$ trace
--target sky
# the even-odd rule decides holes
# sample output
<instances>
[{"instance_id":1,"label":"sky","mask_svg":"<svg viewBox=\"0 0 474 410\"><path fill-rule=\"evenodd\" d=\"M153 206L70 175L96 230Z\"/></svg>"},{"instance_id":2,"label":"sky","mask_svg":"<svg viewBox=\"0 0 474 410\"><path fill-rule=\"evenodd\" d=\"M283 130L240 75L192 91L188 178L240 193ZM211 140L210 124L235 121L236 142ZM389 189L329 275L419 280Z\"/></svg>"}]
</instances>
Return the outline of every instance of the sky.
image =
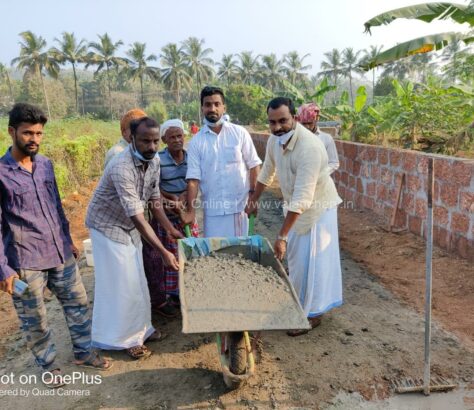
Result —
<instances>
[{"instance_id":1,"label":"sky","mask_svg":"<svg viewBox=\"0 0 474 410\"><path fill-rule=\"evenodd\" d=\"M54 37L59 37L63 31L74 32L77 37L92 41L97 41L97 34L109 33L113 41L123 40L124 44L119 54L123 55L132 42L138 41L147 43L147 52L159 55L161 48L169 42L180 42L191 36L205 39L206 45L214 50L213 59L219 61L223 53L237 53L247 50L259 54L276 53L280 58L284 53L295 50L302 54L311 54L304 62L312 65L311 75L319 72L324 53L334 48L343 49L350 46L356 50L368 48L372 45L382 45L386 49L398 43L428 34L452 31L466 31L468 26L446 21L440 21L429 24L413 20L398 20L387 26L373 28L372 35L363 34L364 22L380 13L396 8L420 3L420 0L242 0L227 1L207 0L79 0L0 0L0 62L7 64L19 53L19 33L28 29L46 39L48 46L54 46ZM469 1L457 0L463 5Z\"/></svg>"}]
</instances>

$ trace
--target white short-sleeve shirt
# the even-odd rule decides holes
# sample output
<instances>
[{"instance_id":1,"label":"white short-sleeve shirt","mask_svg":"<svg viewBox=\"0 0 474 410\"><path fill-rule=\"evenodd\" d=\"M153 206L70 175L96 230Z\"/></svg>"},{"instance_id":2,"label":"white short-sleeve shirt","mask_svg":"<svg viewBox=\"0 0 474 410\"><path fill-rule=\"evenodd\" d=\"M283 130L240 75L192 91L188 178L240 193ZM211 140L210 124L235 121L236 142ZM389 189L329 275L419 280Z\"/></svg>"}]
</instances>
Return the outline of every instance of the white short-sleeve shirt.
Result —
<instances>
[{"instance_id":1,"label":"white short-sleeve shirt","mask_svg":"<svg viewBox=\"0 0 474 410\"><path fill-rule=\"evenodd\" d=\"M188 147L188 167L186 179L196 179L200 181L200 188L202 196L202 206L208 216L215 216L239 213L244 210L248 196L249 186L249 170L263 163L258 156L250 135L245 128L225 121L218 135L206 125L191 140Z\"/></svg>"}]
</instances>

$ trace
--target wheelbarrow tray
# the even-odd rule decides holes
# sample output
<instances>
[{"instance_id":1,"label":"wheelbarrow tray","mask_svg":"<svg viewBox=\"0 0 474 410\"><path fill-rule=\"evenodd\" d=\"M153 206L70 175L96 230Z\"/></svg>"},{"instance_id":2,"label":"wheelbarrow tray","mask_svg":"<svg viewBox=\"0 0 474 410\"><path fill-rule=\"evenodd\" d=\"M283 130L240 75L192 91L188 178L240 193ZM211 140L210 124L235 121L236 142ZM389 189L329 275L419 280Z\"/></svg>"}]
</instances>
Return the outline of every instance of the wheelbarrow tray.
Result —
<instances>
[{"instance_id":1,"label":"wheelbarrow tray","mask_svg":"<svg viewBox=\"0 0 474 410\"><path fill-rule=\"evenodd\" d=\"M180 295L183 329L183 333L204 333L294 329L309 329L309 324L302 309L297 296L281 263L275 258L272 247L267 239L257 235L246 237L220 238L188 238L178 241L179 265L180 263L179 278ZM211 252L236 255L241 254L246 258L259 263L264 266L271 266L284 281L289 291L275 301L271 296L271 291L265 303L253 301L246 292L241 291L230 308L224 299L211 298L206 294L206 290L212 287L220 278L218 272L198 289L193 289L193 298L187 297L186 281L186 263L193 258L209 255ZM272 281L268 286L276 286Z\"/></svg>"}]
</instances>

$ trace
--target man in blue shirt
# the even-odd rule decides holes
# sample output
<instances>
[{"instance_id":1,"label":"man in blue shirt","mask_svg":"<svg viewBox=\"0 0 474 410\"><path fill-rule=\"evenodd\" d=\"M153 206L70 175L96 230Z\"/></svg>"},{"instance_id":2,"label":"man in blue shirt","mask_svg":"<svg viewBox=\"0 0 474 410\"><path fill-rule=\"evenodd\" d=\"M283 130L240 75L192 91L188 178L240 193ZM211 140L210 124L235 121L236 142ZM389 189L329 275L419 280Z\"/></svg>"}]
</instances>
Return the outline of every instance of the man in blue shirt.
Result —
<instances>
[{"instance_id":1,"label":"man in blue shirt","mask_svg":"<svg viewBox=\"0 0 474 410\"><path fill-rule=\"evenodd\" d=\"M8 132L12 138L12 145L0 160L0 227L2 234L0 245L0 290L13 294L14 279L19 278L29 286L21 296L13 295L14 305L21 322L28 346L32 351L38 365L42 367L47 376L43 379L50 388L63 385L60 370L55 363L56 350L47 321L42 289L46 286L56 295L64 310L72 341L76 364L106 370L112 365L91 351L91 319L87 297L75 259L78 255L77 248L73 245L69 230L69 224L64 214L57 187L52 162L38 153L47 119L41 110L29 104L16 104L10 112Z\"/></svg>"}]
</instances>

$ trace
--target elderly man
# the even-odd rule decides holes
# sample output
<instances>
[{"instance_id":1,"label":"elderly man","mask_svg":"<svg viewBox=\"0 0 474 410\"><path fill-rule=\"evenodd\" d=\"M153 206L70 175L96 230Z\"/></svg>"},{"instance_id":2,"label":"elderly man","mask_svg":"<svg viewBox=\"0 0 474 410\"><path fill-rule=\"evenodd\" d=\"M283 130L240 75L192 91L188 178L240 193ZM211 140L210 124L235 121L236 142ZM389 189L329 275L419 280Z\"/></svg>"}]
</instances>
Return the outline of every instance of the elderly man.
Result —
<instances>
[{"instance_id":1,"label":"elderly man","mask_svg":"<svg viewBox=\"0 0 474 410\"><path fill-rule=\"evenodd\" d=\"M204 214L204 236L209 237L226 237L248 235L248 218L244 210L250 193L254 192L257 177L261 162L257 154L250 135L243 127L224 121L223 116L226 110L224 93L220 88L207 86L201 92L201 110L204 117L204 125L200 131L191 141L188 148L188 169L186 177L188 181L187 207L188 213L185 217L185 222L190 223L195 220L195 207L198 190L201 189Z\"/></svg>"},{"instance_id":2,"label":"elderly man","mask_svg":"<svg viewBox=\"0 0 474 410\"><path fill-rule=\"evenodd\" d=\"M145 340L161 340L162 336L151 324L151 314L150 299L143 266L141 236L160 253L165 264L178 270L178 264L174 255L165 249L144 216L144 211L146 203L154 216L171 237L178 238L184 237L175 229L166 217L162 208L159 187L159 159L156 155L160 137L158 124L151 118L145 117L131 122L131 144L110 163L103 175L89 205L86 218L86 224L91 234L96 278L92 330L92 344L99 348L118 350L126 349L128 354L134 359L147 358L151 353L144 345Z\"/></svg>"},{"instance_id":3,"label":"elderly man","mask_svg":"<svg viewBox=\"0 0 474 410\"><path fill-rule=\"evenodd\" d=\"M299 107L297 115L297 119L300 123L314 134L317 135L324 145L328 155L328 163L331 174L339 168L339 161L338 154L335 143L331 135L323 132L319 129L318 124L320 113L320 108L314 103L307 103Z\"/></svg>"},{"instance_id":4,"label":"elderly man","mask_svg":"<svg viewBox=\"0 0 474 410\"><path fill-rule=\"evenodd\" d=\"M28 348L32 351L36 362L46 373L42 379L49 388L64 386L56 358L56 349L48 323L43 293L45 287L49 288L57 297L62 306L71 337L76 364L107 371L112 364L91 351L91 320L87 297L75 259L78 254L70 235L68 222L64 214L57 187L52 162L47 158L38 154L47 118L39 108L28 104L19 103L15 105L9 114L8 132L12 138L12 145L0 160L0 229L2 233L0 244L0 289L12 295L16 277L26 283L29 288L21 295L13 295L14 305L21 322Z\"/></svg>"},{"instance_id":5,"label":"elderly man","mask_svg":"<svg viewBox=\"0 0 474 410\"><path fill-rule=\"evenodd\" d=\"M165 214L175 228L184 234L184 225L180 216L185 204L187 185L185 178L187 171L187 153L184 149L184 123L178 119L172 119L163 123L160 130L161 138L167 147L159 153L160 161L160 189L165 207ZM147 243L143 241L143 255L145 271L149 286L152 311L167 317L175 317L178 313L179 299L178 276L178 270L170 266L164 266L160 253ZM157 236L163 244L166 249L178 257L176 241L169 238L165 228L154 218L149 222ZM198 236L198 225L194 222L191 227L192 236Z\"/></svg>"},{"instance_id":6,"label":"elderly man","mask_svg":"<svg viewBox=\"0 0 474 410\"><path fill-rule=\"evenodd\" d=\"M272 134L268 140L265 159L255 190L247 208L249 214L257 212L257 202L265 187L271 184L276 172L285 203L284 208L285 218L274 245L275 256L281 260L287 251L290 278L310 323L313 328L320 324L322 313L342 304L342 288L337 221L337 206L341 201L331 178L327 155L324 145L309 131L296 121L294 105L291 99L280 97L272 100L267 107L268 120ZM287 332L291 336L296 336L306 333L307 329Z\"/></svg>"},{"instance_id":7,"label":"elderly man","mask_svg":"<svg viewBox=\"0 0 474 410\"><path fill-rule=\"evenodd\" d=\"M135 108L130 110L123 115L120 121L120 125L121 133L122 137L118 143L111 147L108 151L106 155L104 167L105 168L111 160L115 156L123 151L129 145L131 141L131 137L130 124L132 121L146 116L146 114L142 109Z\"/></svg>"}]
</instances>

